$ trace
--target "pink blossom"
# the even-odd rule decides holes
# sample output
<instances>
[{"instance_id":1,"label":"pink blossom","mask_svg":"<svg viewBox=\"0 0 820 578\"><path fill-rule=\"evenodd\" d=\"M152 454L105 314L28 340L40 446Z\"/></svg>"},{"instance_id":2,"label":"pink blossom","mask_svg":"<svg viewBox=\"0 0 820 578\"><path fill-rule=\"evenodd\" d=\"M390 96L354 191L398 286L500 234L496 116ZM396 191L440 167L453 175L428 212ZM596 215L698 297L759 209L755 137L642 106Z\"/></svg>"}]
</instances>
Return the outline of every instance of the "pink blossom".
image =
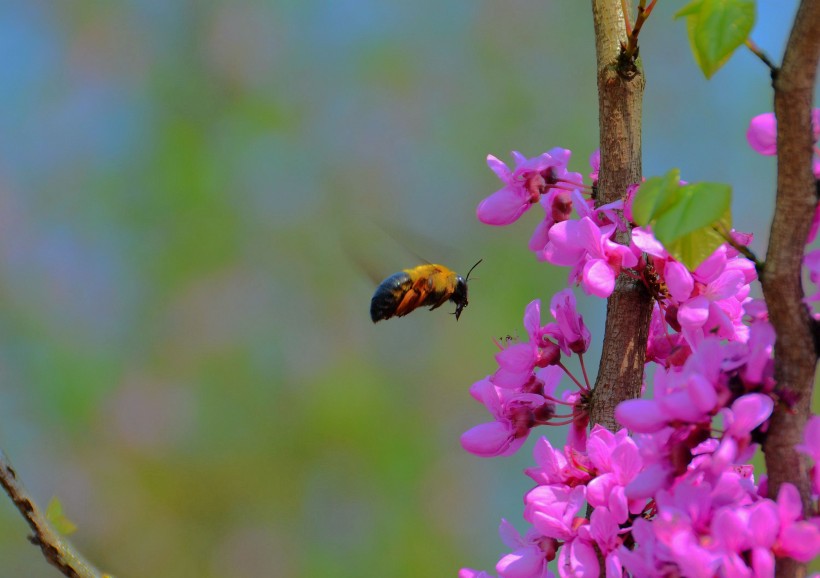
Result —
<instances>
[{"instance_id":1,"label":"pink blossom","mask_svg":"<svg viewBox=\"0 0 820 578\"><path fill-rule=\"evenodd\" d=\"M557 323L549 325L547 331L555 337L559 345L566 355L570 355L570 352L585 353L589 347L591 335L583 320L582 316L577 312L575 296L570 289L564 289L553 296L550 305L550 311Z\"/></svg>"},{"instance_id":2,"label":"pink blossom","mask_svg":"<svg viewBox=\"0 0 820 578\"><path fill-rule=\"evenodd\" d=\"M647 344L647 362L654 362L666 368L682 365L691 353L691 349L680 333L669 331L668 326L659 306L656 302L653 308Z\"/></svg>"},{"instance_id":3,"label":"pink blossom","mask_svg":"<svg viewBox=\"0 0 820 578\"><path fill-rule=\"evenodd\" d=\"M554 264L574 267L571 276L580 279L581 285L585 292L604 298L608 297L614 289L616 278L622 268L634 267L639 261L629 248L609 240L615 229L615 225L600 227L589 217L584 217L579 221L565 221L554 226L549 233L550 241L544 251L545 259Z\"/></svg>"},{"instance_id":4,"label":"pink blossom","mask_svg":"<svg viewBox=\"0 0 820 578\"><path fill-rule=\"evenodd\" d=\"M581 517L576 516L581 510L584 505L586 494L586 486L578 486L571 488L560 485L546 485L536 487L525 495L525 505L524 518L534 526L544 536L561 540L569 540L576 535L579 524L586 521Z\"/></svg>"},{"instance_id":5,"label":"pink blossom","mask_svg":"<svg viewBox=\"0 0 820 578\"><path fill-rule=\"evenodd\" d=\"M591 541L579 539L571 539L560 550L558 562L558 573L561 578L597 578L600 574L600 568L597 556Z\"/></svg>"},{"instance_id":6,"label":"pink blossom","mask_svg":"<svg viewBox=\"0 0 820 578\"><path fill-rule=\"evenodd\" d=\"M529 337L529 342L510 344L495 356L499 368L491 379L494 384L508 389L519 389L525 386L531 378L533 371L536 367L545 368L560 361L560 355L559 346L547 338L548 334L555 332L541 326L540 316L541 306L540 299L535 299L526 306L524 316L524 325Z\"/></svg>"},{"instance_id":7,"label":"pink blossom","mask_svg":"<svg viewBox=\"0 0 820 578\"><path fill-rule=\"evenodd\" d=\"M815 210L806 244L810 244L814 242L818 232L818 228L820 228L820 205L819 203ZM813 164L813 172L816 179L820 179L820 161L815 157Z\"/></svg>"},{"instance_id":8,"label":"pink blossom","mask_svg":"<svg viewBox=\"0 0 820 578\"><path fill-rule=\"evenodd\" d=\"M726 340L736 336L735 323L739 323L742 316L742 307L738 297L742 289L747 285L744 273L736 269L726 268L724 260L719 263L720 273L716 275L711 270L705 275L697 275L702 267L714 264L707 259L695 273L695 279L709 280L698 285L698 292L679 305L677 318L683 332L690 344L695 345L708 332L713 332Z\"/></svg>"},{"instance_id":9,"label":"pink blossom","mask_svg":"<svg viewBox=\"0 0 820 578\"><path fill-rule=\"evenodd\" d=\"M473 395L485 405L495 421L478 425L461 435L461 446L469 452L482 457L492 457L500 455L510 455L516 452L526 440L532 427L538 424L547 422L554 412L554 406L541 395L528 393L517 393L504 390L495 386L486 379L474 384L476 391Z\"/></svg>"},{"instance_id":10,"label":"pink blossom","mask_svg":"<svg viewBox=\"0 0 820 578\"><path fill-rule=\"evenodd\" d=\"M543 536L533 529L527 532L525 536L521 536L510 523L503 519L498 529L503 543L514 551L501 558L496 566L500 578L545 578L554 576L547 568L547 563L555 558L556 554L557 544L555 540Z\"/></svg>"},{"instance_id":11,"label":"pink blossom","mask_svg":"<svg viewBox=\"0 0 820 578\"><path fill-rule=\"evenodd\" d=\"M565 177L567 164L571 153L567 150L557 148L529 160L516 150L512 152L516 167L511 171L508 166L493 155L488 155L487 164L503 182L504 186L479 204L476 211L478 219L485 224L494 225L506 225L514 222L534 204L540 200L541 195Z\"/></svg>"},{"instance_id":12,"label":"pink blossom","mask_svg":"<svg viewBox=\"0 0 820 578\"><path fill-rule=\"evenodd\" d=\"M802 513L802 504L799 493L793 485L786 483L781 485L777 500L777 504L780 526L778 537L774 549L774 554L791 557L801 562L808 562L820 554L820 527L807 521L801 521Z\"/></svg>"},{"instance_id":13,"label":"pink blossom","mask_svg":"<svg viewBox=\"0 0 820 578\"><path fill-rule=\"evenodd\" d=\"M813 302L820 301L820 249L806 252L803 258L803 266L808 271L810 280L817 288L814 293L811 294L804 297L804 301L809 302Z\"/></svg>"},{"instance_id":14,"label":"pink blossom","mask_svg":"<svg viewBox=\"0 0 820 578\"><path fill-rule=\"evenodd\" d=\"M658 431L667 424L676 423L698 424L708 422L715 411L718 400L714 385L701 374L693 371L664 371L659 368L655 374L655 396L653 400L638 399L625 401L617 407L615 416L619 423L636 432L649 433Z\"/></svg>"},{"instance_id":15,"label":"pink blossom","mask_svg":"<svg viewBox=\"0 0 820 578\"><path fill-rule=\"evenodd\" d=\"M668 253L661 243L654 237L650 227L636 227L632 229L631 244L634 248L633 250L638 254L643 252L661 259L665 259L669 257Z\"/></svg>"},{"instance_id":16,"label":"pink blossom","mask_svg":"<svg viewBox=\"0 0 820 578\"><path fill-rule=\"evenodd\" d=\"M776 146L776 119L774 113L763 113L752 118L747 133L747 140L752 148L761 155L775 155L777 151Z\"/></svg>"},{"instance_id":17,"label":"pink blossom","mask_svg":"<svg viewBox=\"0 0 820 578\"><path fill-rule=\"evenodd\" d=\"M573 487L580 484L584 484L591 479L591 465L587 456L582 452L568 445L561 450L556 450L546 438L542 437L534 444L533 455L536 467L526 469L525 473L539 485L561 484Z\"/></svg>"},{"instance_id":18,"label":"pink blossom","mask_svg":"<svg viewBox=\"0 0 820 578\"><path fill-rule=\"evenodd\" d=\"M774 155L777 153L776 144L776 131L777 127L775 113L765 113L755 117L751 120L749 128L747 132L747 139L752 149L761 154L766 155ZM812 109L812 119L813 139L816 144L820 135L820 109ZM812 170L815 178L820 179L820 160L815 156L812 162ZM817 230L813 224L808 243L812 242Z\"/></svg>"},{"instance_id":19,"label":"pink blossom","mask_svg":"<svg viewBox=\"0 0 820 578\"><path fill-rule=\"evenodd\" d=\"M478 571L473 569L467 568L460 569L458 574L458 578L493 578L491 575L483 571Z\"/></svg>"},{"instance_id":20,"label":"pink blossom","mask_svg":"<svg viewBox=\"0 0 820 578\"><path fill-rule=\"evenodd\" d=\"M807 455L812 459L814 463L811 469L813 492L815 495L820 494L820 417L815 415L807 421L804 432L804 442L795 446L796 450Z\"/></svg>"},{"instance_id":21,"label":"pink blossom","mask_svg":"<svg viewBox=\"0 0 820 578\"><path fill-rule=\"evenodd\" d=\"M721 410L724 420L725 433L716 454L719 467L750 460L753 453L753 448L751 448L752 432L771 416L774 404L770 397L762 394L752 393L740 397L732 404L731 408L725 408Z\"/></svg>"},{"instance_id":22,"label":"pink blossom","mask_svg":"<svg viewBox=\"0 0 820 578\"><path fill-rule=\"evenodd\" d=\"M760 321L751 326L746 348L748 352L744 359L745 363L741 371L741 377L746 384L763 384L763 391L770 391L774 386L773 377L774 368L773 357L774 345L776 337L773 326L766 321Z\"/></svg>"},{"instance_id":23,"label":"pink blossom","mask_svg":"<svg viewBox=\"0 0 820 578\"><path fill-rule=\"evenodd\" d=\"M528 245L530 250L534 252L539 260L543 260L542 252L549 239L548 235L550 229L555 223L564 221L570 218L573 206L573 197L571 193L565 190L552 188L547 194L541 196L540 203L545 211L545 217L536 227Z\"/></svg>"},{"instance_id":24,"label":"pink blossom","mask_svg":"<svg viewBox=\"0 0 820 578\"><path fill-rule=\"evenodd\" d=\"M589 178L594 182L597 182L599 174L601 157L600 156L600 149L596 149L589 157L589 164L593 171L589 174Z\"/></svg>"}]
</instances>

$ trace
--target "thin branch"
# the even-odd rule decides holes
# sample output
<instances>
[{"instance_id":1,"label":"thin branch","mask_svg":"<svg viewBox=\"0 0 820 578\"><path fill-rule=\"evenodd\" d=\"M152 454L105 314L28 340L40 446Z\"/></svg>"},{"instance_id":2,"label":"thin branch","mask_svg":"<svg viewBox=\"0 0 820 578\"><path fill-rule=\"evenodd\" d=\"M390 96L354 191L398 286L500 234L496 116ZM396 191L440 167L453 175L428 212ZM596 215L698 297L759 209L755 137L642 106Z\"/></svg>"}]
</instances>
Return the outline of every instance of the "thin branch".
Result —
<instances>
[{"instance_id":1,"label":"thin branch","mask_svg":"<svg viewBox=\"0 0 820 578\"><path fill-rule=\"evenodd\" d=\"M18 478L16 472L5 454L0 449L0 483L6 491L34 533L28 537L29 541L38 546L49 563L56 567L66 576L73 578L112 578L111 575L102 573L85 560L64 537L60 536L51 526L42 512L28 493Z\"/></svg>"}]
</instances>

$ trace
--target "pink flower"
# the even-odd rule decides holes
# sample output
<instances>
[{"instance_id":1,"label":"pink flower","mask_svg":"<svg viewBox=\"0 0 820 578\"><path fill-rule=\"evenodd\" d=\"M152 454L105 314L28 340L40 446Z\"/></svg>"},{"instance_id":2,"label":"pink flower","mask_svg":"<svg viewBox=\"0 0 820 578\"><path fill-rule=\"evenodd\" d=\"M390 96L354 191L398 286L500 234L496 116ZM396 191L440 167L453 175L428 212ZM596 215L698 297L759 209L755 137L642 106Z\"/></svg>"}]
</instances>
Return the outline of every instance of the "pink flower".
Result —
<instances>
[{"instance_id":1,"label":"pink flower","mask_svg":"<svg viewBox=\"0 0 820 578\"><path fill-rule=\"evenodd\" d=\"M786 483L781 485L777 500L780 528L774 550L775 555L787 556L804 563L810 561L820 554L820 528L811 522L799 520L802 516L802 504L799 493L793 485Z\"/></svg>"},{"instance_id":2,"label":"pink flower","mask_svg":"<svg viewBox=\"0 0 820 578\"><path fill-rule=\"evenodd\" d=\"M766 155L774 155L777 153L776 144L776 131L777 127L775 113L765 113L755 117L751 120L749 128L747 132L747 139L752 149L761 154ZM813 139L816 144L820 135L820 109L812 109L812 117ZM815 178L820 179L820 161L816 156L813 160L812 168ZM812 241L816 233L816 227L813 227L813 231L808 242Z\"/></svg>"},{"instance_id":3,"label":"pink flower","mask_svg":"<svg viewBox=\"0 0 820 578\"><path fill-rule=\"evenodd\" d=\"M598 578L600 574L600 569L598 559L591 541L576 538L571 540L564 544L560 551L557 568L561 578Z\"/></svg>"},{"instance_id":4,"label":"pink flower","mask_svg":"<svg viewBox=\"0 0 820 578\"><path fill-rule=\"evenodd\" d=\"M483 571L478 571L473 569L467 568L459 569L458 578L493 578L491 575Z\"/></svg>"},{"instance_id":5,"label":"pink flower","mask_svg":"<svg viewBox=\"0 0 820 578\"><path fill-rule=\"evenodd\" d=\"M573 194L565 190L551 188L549 192L541 196L540 203L545 211L545 217L536 227L528 245L529 249L536 253L536 257L540 260L544 260L542 254L545 247L549 239L549 231L555 223L564 221L570 218L573 206Z\"/></svg>"},{"instance_id":6,"label":"pink flower","mask_svg":"<svg viewBox=\"0 0 820 578\"><path fill-rule=\"evenodd\" d=\"M820 301L820 249L806 252L803 258L803 266L808 271L810 280L817 288L814 293L807 295L804 299L805 302L811 302Z\"/></svg>"},{"instance_id":7,"label":"pink flower","mask_svg":"<svg viewBox=\"0 0 820 578\"><path fill-rule=\"evenodd\" d=\"M795 446L796 450L807 455L813 460L814 464L811 469L813 492L815 495L820 494L820 416L814 415L807 421L804 432L804 442Z\"/></svg>"},{"instance_id":8,"label":"pink flower","mask_svg":"<svg viewBox=\"0 0 820 578\"><path fill-rule=\"evenodd\" d=\"M550 311L557 323L548 325L546 331L555 337L560 347L567 356L570 352L581 353L586 352L590 345L591 335L584 323L582 315L577 312L574 294L570 289L564 289L553 296L550 305Z\"/></svg>"},{"instance_id":9,"label":"pink flower","mask_svg":"<svg viewBox=\"0 0 820 578\"><path fill-rule=\"evenodd\" d=\"M663 371L659 367L655 374L655 396L653 400L640 399L623 401L616 409L615 418L622 424L632 431L643 433L654 433L670 423L697 424L708 423L716 410L718 399L714 385L703 375L694 371Z\"/></svg>"},{"instance_id":10,"label":"pink flower","mask_svg":"<svg viewBox=\"0 0 820 578\"><path fill-rule=\"evenodd\" d=\"M485 405L496 421L481 424L470 429L461 436L462 447L469 452L482 457L492 457L502 455L513 455L526 441L532 427L541 423L546 423L554 413L554 405L540 395L531 393L516 393L496 387L486 379L474 384L475 392L470 392Z\"/></svg>"},{"instance_id":11,"label":"pink flower","mask_svg":"<svg viewBox=\"0 0 820 578\"><path fill-rule=\"evenodd\" d=\"M776 119L774 113L764 113L754 117L751 121L747 133L747 140L752 148L754 150L760 154L769 156L776 154Z\"/></svg>"},{"instance_id":12,"label":"pink flower","mask_svg":"<svg viewBox=\"0 0 820 578\"><path fill-rule=\"evenodd\" d=\"M719 249L715 254L700 265L692 277L698 282L697 291L692 293L691 297L680 303L677 318L683 333L691 345L696 345L706 332L712 332L724 339L737 338L736 325L740 323L742 316L741 298L748 293L746 275L744 271L726 266L725 249Z\"/></svg>"},{"instance_id":13,"label":"pink flower","mask_svg":"<svg viewBox=\"0 0 820 578\"><path fill-rule=\"evenodd\" d=\"M589 157L589 163L593 171L589 175L589 177L594 183L598 181L599 172L600 168L600 149L596 149Z\"/></svg>"},{"instance_id":14,"label":"pink flower","mask_svg":"<svg viewBox=\"0 0 820 578\"><path fill-rule=\"evenodd\" d=\"M715 453L717 467L723 468L729 465L750 460L753 453L751 446L752 438L752 432L770 417L774 406L772 399L767 395L752 393L740 397L732 404L731 408L725 408L721 410L724 420L725 433L720 445Z\"/></svg>"},{"instance_id":15,"label":"pink flower","mask_svg":"<svg viewBox=\"0 0 820 578\"><path fill-rule=\"evenodd\" d=\"M663 260L667 259L669 255L665 248L654 236L650 227L636 227L632 230L631 245L635 253L639 254L643 252Z\"/></svg>"},{"instance_id":16,"label":"pink flower","mask_svg":"<svg viewBox=\"0 0 820 578\"><path fill-rule=\"evenodd\" d=\"M500 559L496 566L500 578L545 578L554 576L547 568L547 562L552 560L556 557L557 543L554 539L545 537L532 528L523 538L510 523L503 519L499 528L502 542L513 551Z\"/></svg>"},{"instance_id":17,"label":"pink flower","mask_svg":"<svg viewBox=\"0 0 820 578\"><path fill-rule=\"evenodd\" d=\"M535 444L533 450L533 456L537 466L525 469L525 473L539 485L561 485L574 486L587 483L591 479L589 458L583 453L568 445L564 447L562 451L555 449L545 437L541 437Z\"/></svg>"},{"instance_id":18,"label":"pink flower","mask_svg":"<svg viewBox=\"0 0 820 578\"><path fill-rule=\"evenodd\" d=\"M583 516L577 517L585 502L586 486L579 486L572 488L560 485L546 485L536 487L525 495L525 505L524 518L534 526L539 532L545 536L559 540L568 540L574 537L580 524L586 521Z\"/></svg>"},{"instance_id":19,"label":"pink flower","mask_svg":"<svg viewBox=\"0 0 820 578\"><path fill-rule=\"evenodd\" d=\"M540 299L535 299L526 306L524 316L524 325L530 341L522 343L514 343L503 349L495 356L499 368L490 380L497 386L512 389L520 389L528 383L536 366L544 368L557 363L560 359L560 351L558 345L546 338L550 331L541 326L540 315Z\"/></svg>"},{"instance_id":20,"label":"pink flower","mask_svg":"<svg viewBox=\"0 0 820 578\"><path fill-rule=\"evenodd\" d=\"M604 298L608 297L614 289L616 278L622 268L634 267L638 262L636 255L627 247L614 242L610 238L615 229L615 225L600 227L589 217L584 217L579 221L565 221L554 226L549 233L550 241L544 251L545 258L553 264L574 267L571 276L580 279L582 288L589 294Z\"/></svg>"},{"instance_id":21,"label":"pink flower","mask_svg":"<svg viewBox=\"0 0 820 578\"><path fill-rule=\"evenodd\" d=\"M478 219L485 224L494 225L506 225L514 222L534 204L538 202L542 194L565 176L567 163L571 152L565 149L557 148L529 160L516 150L512 152L516 167L511 171L507 165L492 155L488 155L487 164L506 185L482 201L478 206L476 212Z\"/></svg>"},{"instance_id":22,"label":"pink flower","mask_svg":"<svg viewBox=\"0 0 820 578\"><path fill-rule=\"evenodd\" d=\"M814 214L806 244L810 244L814 242L820 227L820 205L817 206ZM820 179L820 161L815 158L813 165L813 172L816 179Z\"/></svg>"}]
</instances>

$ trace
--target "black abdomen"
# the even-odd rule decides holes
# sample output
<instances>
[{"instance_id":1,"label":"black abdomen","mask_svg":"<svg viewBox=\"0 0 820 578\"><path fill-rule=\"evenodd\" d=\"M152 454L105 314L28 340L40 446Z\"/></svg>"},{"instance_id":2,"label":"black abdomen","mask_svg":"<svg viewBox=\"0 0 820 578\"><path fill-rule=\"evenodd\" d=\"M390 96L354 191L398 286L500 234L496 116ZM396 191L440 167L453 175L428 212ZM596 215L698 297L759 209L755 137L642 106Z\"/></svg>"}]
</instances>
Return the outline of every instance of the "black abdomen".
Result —
<instances>
[{"instance_id":1,"label":"black abdomen","mask_svg":"<svg viewBox=\"0 0 820 578\"><path fill-rule=\"evenodd\" d=\"M408 273L402 271L392 275L383 281L376 290L372 298L370 311L372 320L374 323L384 319L388 319L394 316L397 307L402 297L411 287L413 282Z\"/></svg>"}]
</instances>

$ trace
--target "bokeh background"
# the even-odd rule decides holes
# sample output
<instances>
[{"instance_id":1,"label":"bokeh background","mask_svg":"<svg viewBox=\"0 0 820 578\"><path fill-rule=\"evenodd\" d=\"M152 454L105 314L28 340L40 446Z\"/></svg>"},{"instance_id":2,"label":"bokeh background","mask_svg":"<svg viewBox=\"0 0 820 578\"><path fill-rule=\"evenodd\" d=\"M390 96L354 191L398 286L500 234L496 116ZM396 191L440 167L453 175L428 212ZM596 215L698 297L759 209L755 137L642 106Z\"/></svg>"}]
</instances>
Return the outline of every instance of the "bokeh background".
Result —
<instances>
[{"instance_id":1,"label":"bokeh background","mask_svg":"<svg viewBox=\"0 0 820 578\"><path fill-rule=\"evenodd\" d=\"M505 159L513 148L531 157L557 145L574 150L572 169L588 174L587 158L596 146L597 126L593 38L589 2L520 0L385 1L369 0L3 1L0 8L0 443L41 505L56 495L79 529L71 538L92 561L120 577L381 577L454 576L460 565L491 569L504 548L495 531L502 515L519 527L529 446L513 459L481 460L460 450L459 433L487 418L466 392L470 384L494 369L492 337L521 333L522 308L535 297L547 300L565 281L566 273L536 262L525 246L538 217L533 213L505 229L482 227L474 218L475 204L500 186L483 161L489 152ZM684 2L661 2L641 35L646 76L644 170L649 177L679 166L686 180L719 180L733 184L736 227L758 233L753 248L762 253L772 204L774 161L748 150L743 137L750 117L772 109L768 70L747 52L739 52L711 82L702 78L689 54L684 24L672 17ZM481 257L468 308L458 323L442 309L373 325L368 316L372 279L418 263L417 255L463 272ZM8 500L0 498L0 576L56 576L25 538L27 528ZM796 1L760 0L755 41L779 61ZM578 295L596 341L589 364L596 367L604 303Z\"/></svg>"}]
</instances>

